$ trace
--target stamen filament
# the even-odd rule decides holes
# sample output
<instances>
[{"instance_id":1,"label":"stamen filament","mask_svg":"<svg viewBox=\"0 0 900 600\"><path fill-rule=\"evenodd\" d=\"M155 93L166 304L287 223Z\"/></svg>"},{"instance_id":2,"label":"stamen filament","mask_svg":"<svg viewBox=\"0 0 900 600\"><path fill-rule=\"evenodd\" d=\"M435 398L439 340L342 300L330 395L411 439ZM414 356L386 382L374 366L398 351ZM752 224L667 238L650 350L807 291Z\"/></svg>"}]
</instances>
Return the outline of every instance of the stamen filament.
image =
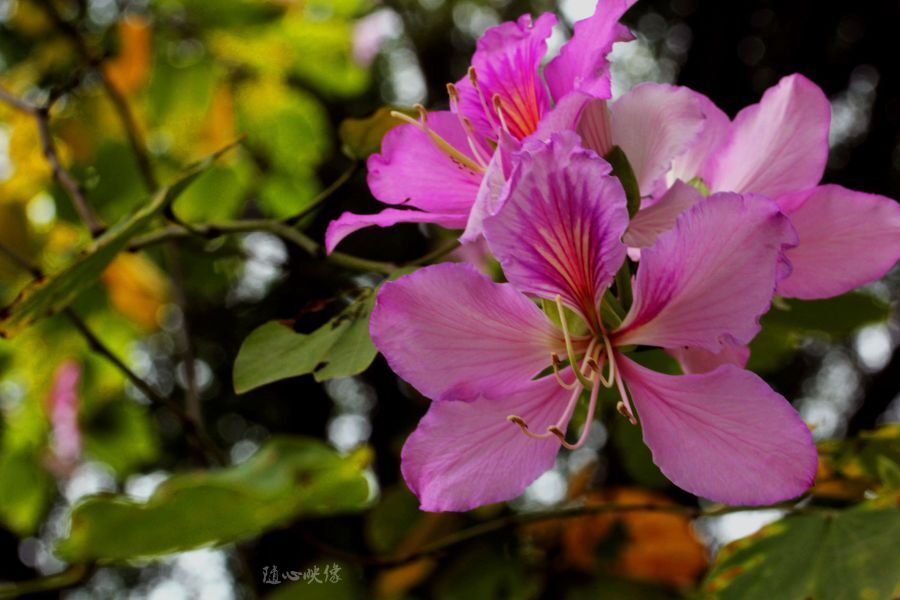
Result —
<instances>
[{"instance_id":1,"label":"stamen filament","mask_svg":"<svg viewBox=\"0 0 900 600\"><path fill-rule=\"evenodd\" d=\"M514 415L507 416L507 420L515 424L529 437L536 439L546 439L552 436L550 433L536 434L529 429L526 422L521 417Z\"/></svg>"},{"instance_id":2,"label":"stamen filament","mask_svg":"<svg viewBox=\"0 0 900 600\"><path fill-rule=\"evenodd\" d=\"M556 353L551 353L551 359L554 375L559 385L565 389L574 389L578 383L577 379L570 383L564 381L560 373L561 361Z\"/></svg>"},{"instance_id":3,"label":"stamen filament","mask_svg":"<svg viewBox=\"0 0 900 600\"><path fill-rule=\"evenodd\" d=\"M473 127L471 121L464 116L459 109L459 94L454 84L448 82L447 90L450 101L451 109L456 115L466 135L467 142L473 155L483 168L486 168L490 158L486 156L476 141L477 138Z\"/></svg>"},{"instance_id":4,"label":"stamen filament","mask_svg":"<svg viewBox=\"0 0 900 600\"><path fill-rule=\"evenodd\" d=\"M570 450L575 450L583 446L587 440L593 422L600 386L594 386L591 392L588 408L583 429L577 443L571 444L565 440L565 433L558 425L548 426L548 432L556 436L564 447Z\"/></svg>"},{"instance_id":5,"label":"stamen filament","mask_svg":"<svg viewBox=\"0 0 900 600\"><path fill-rule=\"evenodd\" d=\"M498 126L488 105L487 100L478 83L476 71L474 66L470 66L468 70L468 74L470 81L478 96L482 106L482 108L489 122L492 129L496 129Z\"/></svg>"},{"instance_id":6,"label":"stamen filament","mask_svg":"<svg viewBox=\"0 0 900 600\"><path fill-rule=\"evenodd\" d=\"M568 329L567 321L560 295L556 295L555 300L564 337L568 357L570 365L576 365L575 354L571 336ZM584 388L589 389L593 388L593 383L584 376L580 369L573 369L577 380Z\"/></svg>"},{"instance_id":7,"label":"stamen filament","mask_svg":"<svg viewBox=\"0 0 900 600\"><path fill-rule=\"evenodd\" d=\"M511 135L510 131L505 121L502 108L502 102L499 94L495 94L492 99L493 105L500 122L502 129L507 133Z\"/></svg>"},{"instance_id":8,"label":"stamen filament","mask_svg":"<svg viewBox=\"0 0 900 600\"><path fill-rule=\"evenodd\" d=\"M485 169L470 158L460 152L427 125L427 113L421 105L418 104L414 106L420 113L421 121L415 119L403 113L396 111L391 111L390 115L415 126L428 135L437 146L455 161L459 164L471 170L476 173L483 173Z\"/></svg>"}]
</instances>

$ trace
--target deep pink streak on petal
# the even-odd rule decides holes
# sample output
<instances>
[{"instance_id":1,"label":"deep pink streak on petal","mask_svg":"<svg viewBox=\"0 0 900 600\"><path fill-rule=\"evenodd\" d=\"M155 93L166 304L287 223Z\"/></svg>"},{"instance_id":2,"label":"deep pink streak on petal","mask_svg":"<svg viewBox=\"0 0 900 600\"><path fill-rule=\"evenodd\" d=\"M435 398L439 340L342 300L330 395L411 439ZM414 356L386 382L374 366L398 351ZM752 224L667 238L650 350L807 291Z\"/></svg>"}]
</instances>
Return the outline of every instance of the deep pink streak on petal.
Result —
<instances>
[{"instance_id":1,"label":"deep pink streak on petal","mask_svg":"<svg viewBox=\"0 0 900 600\"><path fill-rule=\"evenodd\" d=\"M660 234L673 228L679 216L694 205L702 200L702 195L696 188L680 181L676 181L670 189L653 205L642 209L633 217L623 238L624 242L630 247L643 248L652 246Z\"/></svg>"},{"instance_id":2,"label":"deep pink streak on petal","mask_svg":"<svg viewBox=\"0 0 900 600\"><path fill-rule=\"evenodd\" d=\"M710 372L724 364L731 364L741 368L745 366L750 356L750 349L746 346L728 344L718 353L713 353L701 348L677 348L668 350L669 354L679 362L685 374L696 374Z\"/></svg>"},{"instance_id":3,"label":"deep pink streak on petal","mask_svg":"<svg viewBox=\"0 0 900 600\"><path fill-rule=\"evenodd\" d=\"M625 257L625 248L620 240L628 221L624 192L618 180L607 175L610 166L592 152L581 148L576 133L555 134L549 143L536 142L521 153L508 186L509 193L501 209L492 217L485 220L485 235L493 253L498 258L509 281L519 290L552 300L558 293L566 305L592 318L598 301Z\"/></svg>"},{"instance_id":4,"label":"deep pink streak on petal","mask_svg":"<svg viewBox=\"0 0 900 600\"><path fill-rule=\"evenodd\" d=\"M841 294L880 278L900 260L900 204L891 198L851 190L835 185L823 185L801 195L779 199L779 203L788 215L797 231L799 244L786 253L793 266L792 274L778 285L778 293L785 296L808 299L832 297Z\"/></svg>"},{"instance_id":5,"label":"deep pink streak on petal","mask_svg":"<svg viewBox=\"0 0 900 600\"><path fill-rule=\"evenodd\" d=\"M396 373L426 396L435 400L467 400L482 395L497 397L529 380L550 364L550 354L565 352L561 335L536 305L507 284L497 284L474 269L471 265L444 263L426 267L382 286L370 322L370 332L374 343Z\"/></svg>"},{"instance_id":6,"label":"deep pink streak on petal","mask_svg":"<svg viewBox=\"0 0 900 600\"><path fill-rule=\"evenodd\" d=\"M506 22L488 29L478 41L472 60L479 84L491 115L485 114L484 106L468 75L464 75L456 84L460 94L459 111L471 120L477 132L483 137L495 139L498 122L492 102L493 95L498 94L502 102L505 120L510 132L519 140L534 132L541 117L550 105L549 96L537 70L546 52L546 40L551 33L557 18L551 13L545 13L533 21L529 14L522 15L516 22Z\"/></svg>"},{"instance_id":7,"label":"deep pink streak on petal","mask_svg":"<svg viewBox=\"0 0 900 600\"><path fill-rule=\"evenodd\" d=\"M765 92L759 104L747 107L736 116L727 140L716 153L709 171L706 183L712 191L728 191L757 193L774 198L784 194L813 187L819 182L824 171L828 152L828 135L830 120L830 105L827 98L819 87L801 75L792 75L783 78L778 84Z\"/></svg>"},{"instance_id":8,"label":"deep pink streak on petal","mask_svg":"<svg viewBox=\"0 0 900 600\"><path fill-rule=\"evenodd\" d=\"M776 283L790 271L782 255L784 248L797 242L793 228L774 202L760 196L719 193L700 201L678 218L675 228L659 235L655 246L643 249L634 287L634 304L616 335L617 344L644 344L668 348L691 346L718 352L723 343L747 344L759 330L758 318L768 310Z\"/></svg>"},{"instance_id":9,"label":"deep pink streak on petal","mask_svg":"<svg viewBox=\"0 0 900 600\"><path fill-rule=\"evenodd\" d=\"M673 179L680 179L687 182L696 177L700 176L706 179L708 175L706 170L716 151L725 141L730 131L731 122L727 115L712 102L708 97L693 90L689 90L698 102L705 117L704 124L699 135L685 152L674 160L670 174Z\"/></svg>"},{"instance_id":10,"label":"deep pink streak on petal","mask_svg":"<svg viewBox=\"0 0 900 600\"><path fill-rule=\"evenodd\" d=\"M451 214L389 208L375 214L357 214L346 212L336 219L330 222L327 228L325 237L327 254L330 254L344 238L360 229L371 226L387 227L400 223L431 223L451 229L460 229L465 226L467 215L463 214Z\"/></svg>"},{"instance_id":11,"label":"deep pink streak on petal","mask_svg":"<svg viewBox=\"0 0 900 600\"><path fill-rule=\"evenodd\" d=\"M528 437L515 425L505 419L509 414L522 416L534 431L544 431L560 417L570 394L549 377L534 381L500 398L479 398L471 402L434 402L402 449L401 470L407 484L420 500L422 511L464 511L486 504L508 500L520 495L529 484L553 466L560 444L556 438L537 440Z\"/></svg>"},{"instance_id":12,"label":"deep pink streak on petal","mask_svg":"<svg viewBox=\"0 0 900 600\"><path fill-rule=\"evenodd\" d=\"M737 505L764 505L794 498L804 493L813 483L817 466L816 448L809 430L793 407L755 374L731 365L724 365L709 373L675 376L656 373L620 356L617 361L629 389L641 423L644 441L651 450L654 462L673 483L694 494L714 501Z\"/></svg>"},{"instance_id":13,"label":"deep pink streak on petal","mask_svg":"<svg viewBox=\"0 0 900 600\"><path fill-rule=\"evenodd\" d=\"M369 188L378 200L390 204L404 204L424 210L441 213L467 213L475 199L481 180L481 174L473 172L455 162L444 152L423 132L413 125L405 124L391 129L383 138L381 152L370 156L367 163ZM448 111L436 111L428 114L428 126L464 155L473 158L463 129L457 116Z\"/></svg>"},{"instance_id":14,"label":"deep pink streak on petal","mask_svg":"<svg viewBox=\"0 0 900 600\"><path fill-rule=\"evenodd\" d=\"M687 151L696 141L705 124L705 116L702 105L696 94L687 88L658 83L644 83L638 85L610 106L610 119L613 143L624 151L634 171L642 195L647 196L655 192L676 159Z\"/></svg>"},{"instance_id":15,"label":"deep pink streak on petal","mask_svg":"<svg viewBox=\"0 0 900 600\"><path fill-rule=\"evenodd\" d=\"M609 62L607 56L611 51L614 42L631 40L633 37L626 27L618 22L621 17L634 2L634 0L598 0L594 15L575 23L573 37L561 49L559 55L549 62L544 73L553 98L558 101L573 90L579 90L599 98L610 98Z\"/></svg>"}]
</instances>

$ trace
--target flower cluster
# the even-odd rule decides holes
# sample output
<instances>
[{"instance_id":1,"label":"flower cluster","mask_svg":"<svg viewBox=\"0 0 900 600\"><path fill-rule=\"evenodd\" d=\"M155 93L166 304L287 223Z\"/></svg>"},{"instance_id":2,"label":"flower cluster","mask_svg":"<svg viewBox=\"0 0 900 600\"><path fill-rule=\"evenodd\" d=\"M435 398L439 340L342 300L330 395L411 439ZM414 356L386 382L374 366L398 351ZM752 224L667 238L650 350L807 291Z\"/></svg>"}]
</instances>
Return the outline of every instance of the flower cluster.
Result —
<instances>
[{"instance_id":1,"label":"flower cluster","mask_svg":"<svg viewBox=\"0 0 900 600\"><path fill-rule=\"evenodd\" d=\"M328 248L361 227L421 221L463 231L461 241L483 240L501 264L506 282L497 284L467 264L447 263L427 267L382 286L370 324L372 339L395 372L434 402L402 450L402 473L426 511L462 510L515 497L552 465L561 446L572 449L585 444L603 389L617 398L618 411L641 428L655 463L673 483L699 496L732 504L768 504L802 495L814 478L818 458L809 430L789 402L744 366L762 314L769 310L774 295L804 299L832 297L879 278L900 259L900 205L887 198L820 183L827 157L830 108L823 91L801 75L789 75L731 120L705 96L687 88L645 82L611 103L608 55L614 43L632 39L619 20L631 2L600 0L593 16L575 24L573 37L541 72L540 66L555 17L549 14L494 26L479 41L467 75L448 87L451 111L426 112L389 132L368 165L370 190L391 207L376 215L344 214L328 227ZM662 374L639 363L642 351L663 348L680 362L683 375ZM581 401L586 402L585 424L572 442L567 426ZM623 153L629 170L611 166Z\"/></svg>"}]
</instances>

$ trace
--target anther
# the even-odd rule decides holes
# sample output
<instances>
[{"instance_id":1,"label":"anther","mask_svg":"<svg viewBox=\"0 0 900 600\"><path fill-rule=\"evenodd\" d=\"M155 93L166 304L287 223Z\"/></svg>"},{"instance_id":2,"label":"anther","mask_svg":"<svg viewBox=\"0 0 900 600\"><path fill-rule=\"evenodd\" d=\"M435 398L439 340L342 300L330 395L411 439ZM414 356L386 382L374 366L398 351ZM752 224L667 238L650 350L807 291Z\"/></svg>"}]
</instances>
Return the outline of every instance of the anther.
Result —
<instances>
[{"instance_id":1,"label":"anther","mask_svg":"<svg viewBox=\"0 0 900 600\"><path fill-rule=\"evenodd\" d=\"M622 400L617 402L616 407L617 411L622 415L627 418L632 425L637 425L637 421L633 415Z\"/></svg>"},{"instance_id":2,"label":"anther","mask_svg":"<svg viewBox=\"0 0 900 600\"><path fill-rule=\"evenodd\" d=\"M508 133L510 133L509 129L505 121L503 113L503 109L502 102L501 98L499 94L494 94L492 98L493 105L496 113L499 119L502 129Z\"/></svg>"},{"instance_id":3,"label":"anther","mask_svg":"<svg viewBox=\"0 0 900 600\"><path fill-rule=\"evenodd\" d=\"M577 384L577 379L570 383L564 381L560 372L562 367L561 361L556 353L551 353L551 359L554 375L559 385L565 389L570 390L575 388Z\"/></svg>"},{"instance_id":4,"label":"anther","mask_svg":"<svg viewBox=\"0 0 900 600\"><path fill-rule=\"evenodd\" d=\"M475 68L474 66L470 66L468 70L468 74L470 81L478 96L484 112L493 129L497 129L497 124L492 114L486 98L479 85Z\"/></svg>"},{"instance_id":5,"label":"anther","mask_svg":"<svg viewBox=\"0 0 900 600\"><path fill-rule=\"evenodd\" d=\"M526 422L520 417L516 415L510 415L506 417L508 421L520 427L523 433L534 439L546 439L550 437L550 433L544 434L537 434L531 431L528 427Z\"/></svg>"}]
</instances>

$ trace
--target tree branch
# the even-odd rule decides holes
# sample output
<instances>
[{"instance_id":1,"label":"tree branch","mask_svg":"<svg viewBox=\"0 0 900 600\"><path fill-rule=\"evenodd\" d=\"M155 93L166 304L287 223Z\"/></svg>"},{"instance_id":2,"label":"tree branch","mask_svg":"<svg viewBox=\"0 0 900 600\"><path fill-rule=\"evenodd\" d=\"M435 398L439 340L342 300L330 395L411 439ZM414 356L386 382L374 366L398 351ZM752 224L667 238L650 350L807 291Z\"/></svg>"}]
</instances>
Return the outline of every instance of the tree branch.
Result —
<instances>
[{"instance_id":1,"label":"tree branch","mask_svg":"<svg viewBox=\"0 0 900 600\"><path fill-rule=\"evenodd\" d=\"M70 197L71 202L93 237L97 237L105 231L105 227L98 220L91 209L81 186L61 163L49 127L49 114L50 106L35 106L14 96L0 86L0 100L16 109L35 117L43 154L51 168L54 176Z\"/></svg>"},{"instance_id":2,"label":"tree branch","mask_svg":"<svg viewBox=\"0 0 900 600\"><path fill-rule=\"evenodd\" d=\"M0 584L0 598L14 598L29 594L52 591L58 591L75 586L84 581L93 573L94 569L91 565L74 565L59 573L26 581Z\"/></svg>"}]
</instances>

